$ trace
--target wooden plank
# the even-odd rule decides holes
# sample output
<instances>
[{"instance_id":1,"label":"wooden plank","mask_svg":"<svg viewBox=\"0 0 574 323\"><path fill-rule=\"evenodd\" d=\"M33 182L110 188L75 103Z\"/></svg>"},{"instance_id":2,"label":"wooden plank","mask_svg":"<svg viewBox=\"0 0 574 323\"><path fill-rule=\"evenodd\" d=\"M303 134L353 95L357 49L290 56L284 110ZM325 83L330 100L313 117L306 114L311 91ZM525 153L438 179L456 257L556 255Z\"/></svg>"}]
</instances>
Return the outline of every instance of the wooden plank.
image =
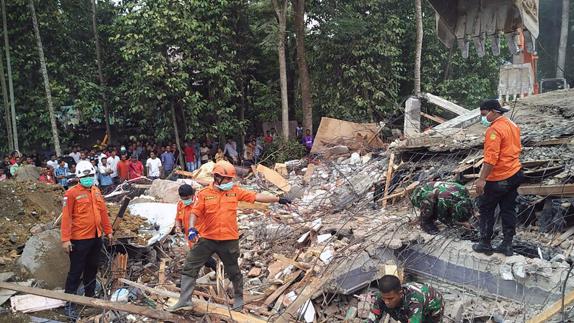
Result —
<instances>
[{"instance_id":1,"label":"wooden plank","mask_svg":"<svg viewBox=\"0 0 574 323\"><path fill-rule=\"evenodd\" d=\"M539 314L528 320L527 323L541 323L549 321L549 319L560 311L562 306L562 299L559 299L549 307ZM570 291L565 295L564 302L564 306L566 307L571 304L574 300L574 291Z\"/></svg>"},{"instance_id":2,"label":"wooden plank","mask_svg":"<svg viewBox=\"0 0 574 323\"><path fill-rule=\"evenodd\" d=\"M537 184L533 185L523 185L518 188L518 193L521 195L530 195L553 196L574 196L574 184L566 184L546 185L542 185Z\"/></svg>"},{"instance_id":3,"label":"wooden plank","mask_svg":"<svg viewBox=\"0 0 574 323\"><path fill-rule=\"evenodd\" d=\"M562 138L558 138L546 140L538 142L534 142L531 146L541 146L560 145L569 144L573 142L574 141L574 137L566 137Z\"/></svg>"},{"instance_id":4,"label":"wooden plank","mask_svg":"<svg viewBox=\"0 0 574 323\"><path fill-rule=\"evenodd\" d=\"M440 117L433 115L428 114L421 111L421 116L423 116L430 120L434 121L439 124L441 124L445 122L446 120Z\"/></svg>"},{"instance_id":5,"label":"wooden plank","mask_svg":"<svg viewBox=\"0 0 574 323\"><path fill-rule=\"evenodd\" d=\"M386 183L384 191L383 200L383 208L387 207L388 199L385 198L388 196L389 188L390 184L391 186L392 176L393 172L395 155L393 151L390 156L387 170L386 179Z\"/></svg>"},{"instance_id":6,"label":"wooden plank","mask_svg":"<svg viewBox=\"0 0 574 323\"><path fill-rule=\"evenodd\" d=\"M154 288L138 283L125 279L119 279L122 283L159 296L168 298L179 299L179 293L177 293L165 290ZM227 311L228 307L224 305L204 301L198 298L194 298L193 301L194 304L199 304L198 309L206 308L206 304L211 308L216 308L221 309ZM195 290L194 289L193 295L210 298L222 303L226 303L231 305L234 302L231 300L227 300L212 296L212 295ZM233 319L237 319L236 314L242 314L240 317L246 320L242 322L248 322L252 318L258 322L261 321L259 318L238 312L232 311ZM251 310L257 310L259 307L247 304L244 307ZM216 314L223 315L229 318L230 313L224 314L218 313ZM196 311L196 306L194 306L193 310ZM208 314L205 310L204 312L198 312Z\"/></svg>"},{"instance_id":7,"label":"wooden plank","mask_svg":"<svg viewBox=\"0 0 574 323\"><path fill-rule=\"evenodd\" d=\"M553 242L552 241L552 246L555 247L559 245L565 240L574 234L574 226L573 226L563 233Z\"/></svg>"},{"instance_id":8,"label":"wooden plank","mask_svg":"<svg viewBox=\"0 0 574 323\"><path fill-rule=\"evenodd\" d=\"M555 159L550 159L546 160L537 160L521 162L523 168L529 168L541 166L552 162L558 162L561 160Z\"/></svg>"},{"instance_id":9,"label":"wooden plank","mask_svg":"<svg viewBox=\"0 0 574 323\"><path fill-rule=\"evenodd\" d=\"M386 197L383 198L384 201L384 199L388 200L400 197L403 197L411 192L419 185L419 181L416 181L412 183L404 189L399 192L391 194Z\"/></svg>"},{"instance_id":10,"label":"wooden plank","mask_svg":"<svg viewBox=\"0 0 574 323\"><path fill-rule=\"evenodd\" d=\"M282 262L293 265L295 267L304 271L306 271L310 269L311 267L310 265L298 262L287 257L283 255L274 253L273 256L276 259Z\"/></svg>"},{"instance_id":11,"label":"wooden plank","mask_svg":"<svg viewBox=\"0 0 574 323\"><path fill-rule=\"evenodd\" d=\"M463 115L467 114L472 111L460 106L443 98L427 93L423 93L421 96L429 102L458 115Z\"/></svg>"},{"instance_id":12,"label":"wooden plank","mask_svg":"<svg viewBox=\"0 0 574 323\"><path fill-rule=\"evenodd\" d=\"M292 278L291 278L280 287L277 290L267 297L263 303L265 305L268 307L275 302L275 300L285 292L287 288L289 288L293 283L300 275L302 271L296 271L292 276Z\"/></svg>"},{"instance_id":13,"label":"wooden plank","mask_svg":"<svg viewBox=\"0 0 574 323\"><path fill-rule=\"evenodd\" d=\"M261 210L267 210L269 206L269 204L267 203L259 203L261 202L250 203L242 201L239 201L238 204L238 209L242 210L246 209Z\"/></svg>"},{"instance_id":14,"label":"wooden plank","mask_svg":"<svg viewBox=\"0 0 574 323\"><path fill-rule=\"evenodd\" d=\"M277 317L274 322L279 323L287 323L296 320L298 313L302 307L308 300L312 298L314 294L322 288L327 282L331 280L331 274L325 273L324 275L319 277L315 277L310 283L306 283L303 288L298 294L297 298L286 308L284 312ZM310 275L311 271L309 271L303 279L309 278L312 279Z\"/></svg>"},{"instance_id":15,"label":"wooden plank","mask_svg":"<svg viewBox=\"0 0 574 323\"><path fill-rule=\"evenodd\" d=\"M314 172L316 165L311 163L312 164L308 164L307 169L303 177L303 183L308 185Z\"/></svg>"},{"instance_id":16,"label":"wooden plank","mask_svg":"<svg viewBox=\"0 0 574 323\"><path fill-rule=\"evenodd\" d=\"M177 315L165 311L157 310L151 308L129 304L120 303L76 295L59 292L43 289L23 286L13 283L0 282L0 288L2 288L49 298L62 300L87 306L136 314L164 321L173 322L186 322L183 318Z\"/></svg>"},{"instance_id":17,"label":"wooden plank","mask_svg":"<svg viewBox=\"0 0 574 323\"><path fill-rule=\"evenodd\" d=\"M278 173L271 169L260 164L258 164L257 167L257 172L263 174L266 180L270 182L285 192L289 192L291 190L291 186L285 178Z\"/></svg>"}]
</instances>

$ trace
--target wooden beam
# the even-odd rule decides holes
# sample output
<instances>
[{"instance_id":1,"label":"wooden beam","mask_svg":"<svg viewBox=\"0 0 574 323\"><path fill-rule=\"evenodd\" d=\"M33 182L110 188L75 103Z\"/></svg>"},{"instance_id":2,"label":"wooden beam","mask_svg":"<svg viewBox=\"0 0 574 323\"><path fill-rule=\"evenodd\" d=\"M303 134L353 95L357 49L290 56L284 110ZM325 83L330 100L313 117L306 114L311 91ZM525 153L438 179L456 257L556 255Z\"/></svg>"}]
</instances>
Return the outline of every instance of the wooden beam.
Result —
<instances>
[{"instance_id":1,"label":"wooden beam","mask_svg":"<svg viewBox=\"0 0 574 323\"><path fill-rule=\"evenodd\" d=\"M407 186L407 187L398 192L391 194L385 197L383 197L383 200L388 200L400 197L403 197L411 192L419 185L419 181L415 181Z\"/></svg>"},{"instance_id":2,"label":"wooden beam","mask_svg":"<svg viewBox=\"0 0 574 323\"><path fill-rule=\"evenodd\" d=\"M289 192L291 190L291 186L287 180L285 178L275 171L271 169L260 164L258 164L256 169L258 174L263 174L264 178L285 192Z\"/></svg>"},{"instance_id":3,"label":"wooden beam","mask_svg":"<svg viewBox=\"0 0 574 323\"><path fill-rule=\"evenodd\" d=\"M193 311L204 314L213 313L224 316L229 318L231 313L233 319L239 322L250 322L249 320L253 318L255 322L260 322L261 319L233 311L229 312L227 306L215 303L207 302L201 299L195 298L193 300L194 306ZM122 278L120 281L125 284L162 297L178 299L180 294L165 290L154 288ZM210 297L218 301L225 303L232 304L231 300L227 301L199 291L194 290L193 294L199 296L210 298ZM258 307L246 304L245 308L253 310L258 310ZM241 319L246 319L240 321L236 315L241 315ZM209 312L200 310L210 308ZM216 311L212 310L215 308L219 309Z\"/></svg>"},{"instance_id":4,"label":"wooden beam","mask_svg":"<svg viewBox=\"0 0 574 323\"><path fill-rule=\"evenodd\" d=\"M300 275L302 271L298 271L293 274L292 273L292 278L291 278L287 281L280 287L274 292L265 299L264 304L268 307L275 302L275 300L285 292L287 288L289 288L293 283Z\"/></svg>"},{"instance_id":5,"label":"wooden beam","mask_svg":"<svg viewBox=\"0 0 574 323\"><path fill-rule=\"evenodd\" d=\"M421 96L429 102L449 111L450 111L460 116L460 115L464 115L470 112L470 110L465 109L465 108L458 105L443 98L427 93L423 93Z\"/></svg>"},{"instance_id":6,"label":"wooden beam","mask_svg":"<svg viewBox=\"0 0 574 323\"><path fill-rule=\"evenodd\" d=\"M326 273L322 276L312 279L310 275L312 271L309 271L303 279L302 282L307 278L311 279L311 283L305 282L303 289L299 291L297 298L286 308L284 312L277 317L274 322L279 323L287 323L297 319L298 313L302 307L308 300L312 298L314 294L322 288L326 283L332 279L332 275L330 273Z\"/></svg>"},{"instance_id":7,"label":"wooden beam","mask_svg":"<svg viewBox=\"0 0 574 323\"><path fill-rule=\"evenodd\" d=\"M386 183L384 191L383 200L383 208L387 207L388 199L385 198L388 196L389 188L390 184L391 185L393 171L395 155L394 152L391 152L388 165L386 177Z\"/></svg>"},{"instance_id":8,"label":"wooden beam","mask_svg":"<svg viewBox=\"0 0 574 323\"><path fill-rule=\"evenodd\" d=\"M559 138L546 140L538 142L534 142L531 146L543 146L560 145L569 144L573 142L574 141L574 137L566 137L562 138Z\"/></svg>"},{"instance_id":9,"label":"wooden beam","mask_svg":"<svg viewBox=\"0 0 574 323\"><path fill-rule=\"evenodd\" d=\"M549 321L549 319L560 311L562 306L562 299L560 299L547 308L541 313L528 320L527 323L541 323ZM565 295L564 302L564 306L566 307L571 304L574 300L574 291L571 291Z\"/></svg>"},{"instance_id":10,"label":"wooden beam","mask_svg":"<svg viewBox=\"0 0 574 323\"><path fill-rule=\"evenodd\" d=\"M303 177L303 182L305 185L309 184L310 181L315 169L315 164L310 163L309 165L308 163L307 169Z\"/></svg>"},{"instance_id":11,"label":"wooden beam","mask_svg":"<svg viewBox=\"0 0 574 323\"><path fill-rule=\"evenodd\" d=\"M446 120L440 117L432 115L422 112L421 111L421 115L430 120L434 121L439 124L446 122Z\"/></svg>"},{"instance_id":12,"label":"wooden beam","mask_svg":"<svg viewBox=\"0 0 574 323\"><path fill-rule=\"evenodd\" d=\"M518 188L518 193L521 195L530 195L553 196L574 196L574 184L566 184L548 185L544 185L537 184L533 185L523 185Z\"/></svg>"},{"instance_id":13,"label":"wooden beam","mask_svg":"<svg viewBox=\"0 0 574 323\"><path fill-rule=\"evenodd\" d=\"M39 296L66 301L92 307L131 313L141 315L163 321L174 322L185 322L185 319L177 315L165 311L157 310L147 307L121 303L70 294L43 289L23 286L13 283L0 282L0 288L2 288Z\"/></svg>"},{"instance_id":14,"label":"wooden beam","mask_svg":"<svg viewBox=\"0 0 574 323\"><path fill-rule=\"evenodd\" d=\"M556 240L551 243L552 247L555 247L559 245L565 240L574 234L574 226L573 226L559 236Z\"/></svg>"},{"instance_id":15,"label":"wooden beam","mask_svg":"<svg viewBox=\"0 0 574 323\"><path fill-rule=\"evenodd\" d=\"M298 262L287 257L283 255L274 253L273 256L276 259L282 262L293 265L295 267L304 271L306 271L310 269L312 267L308 264L306 264Z\"/></svg>"}]
</instances>

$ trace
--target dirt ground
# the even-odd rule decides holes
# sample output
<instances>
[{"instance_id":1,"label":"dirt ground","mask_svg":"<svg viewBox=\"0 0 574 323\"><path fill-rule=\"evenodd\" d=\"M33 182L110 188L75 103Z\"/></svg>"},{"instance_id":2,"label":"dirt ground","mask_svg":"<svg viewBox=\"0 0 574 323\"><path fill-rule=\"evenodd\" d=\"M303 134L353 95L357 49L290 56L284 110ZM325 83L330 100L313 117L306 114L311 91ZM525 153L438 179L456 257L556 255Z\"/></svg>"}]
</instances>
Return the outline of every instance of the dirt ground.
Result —
<instances>
[{"instance_id":1,"label":"dirt ground","mask_svg":"<svg viewBox=\"0 0 574 323\"><path fill-rule=\"evenodd\" d=\"M0 271L2 271L13 262L20 252L31 234L32 228L54 221L61 212L61 202L64 191L61 187L54 185L48 185L37 182L25 182L5 181L0 183Z\"/></svg>"}]
</instances>

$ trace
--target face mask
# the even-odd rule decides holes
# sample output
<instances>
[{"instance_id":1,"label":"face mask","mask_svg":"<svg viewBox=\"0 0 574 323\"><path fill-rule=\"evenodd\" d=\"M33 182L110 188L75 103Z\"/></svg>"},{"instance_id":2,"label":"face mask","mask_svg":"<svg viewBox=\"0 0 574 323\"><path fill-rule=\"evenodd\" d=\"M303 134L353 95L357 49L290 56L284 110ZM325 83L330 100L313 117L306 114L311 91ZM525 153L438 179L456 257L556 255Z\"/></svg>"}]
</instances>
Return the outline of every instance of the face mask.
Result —
<instances>
[{"instance_id":1,"label":"face mask","mask_svg":"<svg viewBox=\"0 0 574 323\"><path fill-rule=\"evenodd\" d=\"M490 112L485 116L481 116L481 122L483 126L488 127L492 124L490 123L492 122L488 121L487 117Z\"/></svg>"},{"instance_id":2,"label":"face mask","mask_svg":"<svg viewBox=\"0 0 574 323\"><path fill-rule=\"evenodd\" d=\"M92 186L93 186L94 182L94 178L92 177L84 177L79 179L80 184L85 187L88 188Z\"/></svg>"},{"instance_id":3,"label":"face mask","mask_svg":"<svg viewBox=\"0 0 574 323\"><path fill-rule=\"evenodd\" d=\"M234 184L233 182L229 182L229 183L217 185L217 186L220 190L227 191L231 190L232 189Z\"/></svg>"},{"instance_id":4,"label":"face mask","mask_svg":"<svg viewBox=\"0 0 574 323\"><path fill-rule=\"evenodd\" d=\"M182 200L183 204L186 206L187 206L191 205L192 201L192 199L185 199L187 200Z\"/></svg>"}]
</instances>

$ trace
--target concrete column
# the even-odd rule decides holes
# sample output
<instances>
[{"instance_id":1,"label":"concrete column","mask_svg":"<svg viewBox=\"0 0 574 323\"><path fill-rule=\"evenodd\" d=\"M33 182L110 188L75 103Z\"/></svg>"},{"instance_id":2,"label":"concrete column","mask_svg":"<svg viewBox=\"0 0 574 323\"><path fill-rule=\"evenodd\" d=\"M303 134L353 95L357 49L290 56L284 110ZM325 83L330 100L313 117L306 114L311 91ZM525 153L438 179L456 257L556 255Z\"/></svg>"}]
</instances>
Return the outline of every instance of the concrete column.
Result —
<instances>
[{"instance_id":1,"label":"concrete column","mask_svg":"<svg viewBox=\"0 0 574 323\"><path fill-rule=\"evenodd\" d=\"M416 134L420 133L421 106L421 103L419 99L415 97L410 97L405 103L404 132L405 137L410 137Z\"/></svg>"}]
</instances>

